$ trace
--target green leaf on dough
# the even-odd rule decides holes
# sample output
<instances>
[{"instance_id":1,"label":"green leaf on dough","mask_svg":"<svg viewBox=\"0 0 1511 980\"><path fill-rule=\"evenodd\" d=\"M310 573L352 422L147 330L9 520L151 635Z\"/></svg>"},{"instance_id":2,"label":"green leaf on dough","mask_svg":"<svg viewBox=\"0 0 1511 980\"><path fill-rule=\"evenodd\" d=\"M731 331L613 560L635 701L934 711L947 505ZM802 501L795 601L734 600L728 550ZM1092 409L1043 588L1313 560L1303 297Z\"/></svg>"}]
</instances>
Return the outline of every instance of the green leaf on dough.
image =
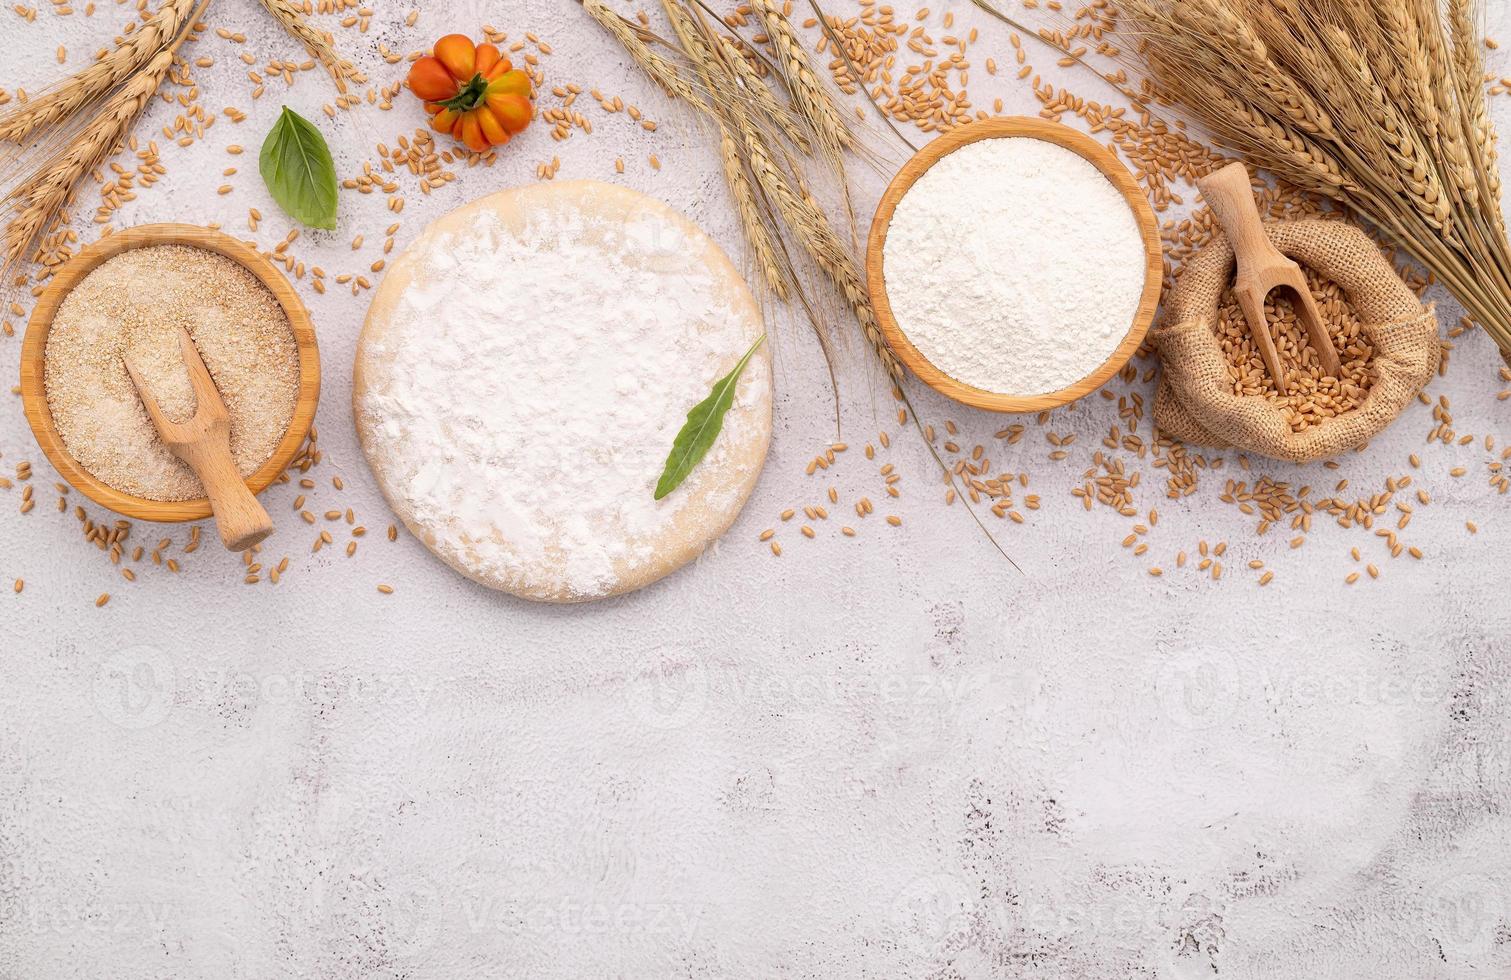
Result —
<instances>
[{"instance_id":1,"label":"green leaf on dough","mask_svg":"<svg viewBox=\"0 0 1511 980\"><path fill-rule=\"evenodd\" d=\"M655 491L654 498L660 500L676 489L687 477L712 447L721 429L724 418L733 403L738 381L751 358L764 340L764 334L756 340L730 373L715 383L708 397L693 407L688 413L686 422L676 437Z\"/></svg>"}]
</instances>

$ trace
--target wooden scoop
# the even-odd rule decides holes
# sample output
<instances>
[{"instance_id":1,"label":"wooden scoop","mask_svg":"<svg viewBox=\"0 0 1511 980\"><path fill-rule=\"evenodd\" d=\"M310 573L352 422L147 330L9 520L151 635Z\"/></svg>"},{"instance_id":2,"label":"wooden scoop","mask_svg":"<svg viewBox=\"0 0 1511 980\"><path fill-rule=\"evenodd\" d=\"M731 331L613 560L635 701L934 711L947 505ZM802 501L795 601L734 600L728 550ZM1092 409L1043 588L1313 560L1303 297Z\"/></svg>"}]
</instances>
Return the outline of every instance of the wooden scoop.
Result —
<instances>
[{"instance_id":1,"label":"wooden scoop","mask_svg":"<svg viewBox=\"0 0 1511 980\"><path fill-rule=\"evenodd\" d=\"M196 397L196 408L193 417L183 423L172 422L163 415L156 399L128 356L124 361L144 405L161 438L171 451L191 468L202 483L214 514L221 539L230 551L243 551L262 541L273 531L272 520L243 481L231 454L229 442L229 416L223 400L188 331L180 327L181 356Z\"/></svg>"},{"instance_id":2,"label":"wooden scoop","mask_svg":"<svg viewBox=\"0 0 1511 980\"><path fill-rule=\"evenodd\" d=\"M1277 249L1267 238L1252 190L1249 174L1244 164L1235 162L1198 181L1199 189L1233 247L1237 260L1237 274L1233 289L1261 355L1279 393L1287 391L1287 377L1265 317L1264 306L1267 295L1277 287L1291 290L1295 309L1320 360L1323 374L1336 378L1341 372L1340 361L1300 266Z\"/></svg>"}]
</instances>

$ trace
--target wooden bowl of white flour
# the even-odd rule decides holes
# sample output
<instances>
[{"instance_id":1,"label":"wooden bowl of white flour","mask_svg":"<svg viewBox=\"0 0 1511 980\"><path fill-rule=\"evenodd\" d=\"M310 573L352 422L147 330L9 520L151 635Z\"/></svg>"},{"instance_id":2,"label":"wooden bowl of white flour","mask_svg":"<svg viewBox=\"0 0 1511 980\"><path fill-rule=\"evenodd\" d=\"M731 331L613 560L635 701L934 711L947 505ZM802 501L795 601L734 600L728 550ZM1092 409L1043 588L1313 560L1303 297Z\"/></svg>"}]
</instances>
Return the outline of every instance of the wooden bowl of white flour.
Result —
<instances>
[{"instance_id":1,"label":"wooden bowl of white flour","mask_svg":"<svg viewBox=\"0 0 1511 980\"><path fill-rule=\"evenodd\" d=\"M920 379L948 397L971 406L999 412L1039 412L1062 406L1093 392L1121 370L1141 344L1157 310L1162 286L1162 249L1153 209L1135 179L1110 151L1080 131L1041 119L1015 117L985 120L934 139L903 166L883 194L871 226L866 261L870 295L889 346Z\"/></svg>"}]
</instances>

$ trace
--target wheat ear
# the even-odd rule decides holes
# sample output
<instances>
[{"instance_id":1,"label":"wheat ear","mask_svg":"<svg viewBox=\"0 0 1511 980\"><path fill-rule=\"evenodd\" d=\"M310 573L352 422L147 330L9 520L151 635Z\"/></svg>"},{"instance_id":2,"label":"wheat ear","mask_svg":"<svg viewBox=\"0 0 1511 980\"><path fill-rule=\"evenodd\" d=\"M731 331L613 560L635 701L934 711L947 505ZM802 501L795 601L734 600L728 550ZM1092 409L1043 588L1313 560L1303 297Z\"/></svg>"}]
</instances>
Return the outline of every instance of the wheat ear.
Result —
<instances>
[{"instance_id":1,"label":"wheat ear","mask_svg":"<svg viewBox=\"0 0 1511 980\"><path fill-rule=\"evenodd\" d=\"M1430 226L1446 235L1451 235L1451 207L1435 166L1418 144L1414 132L1391 99L1379 87L1368 65L1366 56L1343 29L1329 24L1323 31L1334 57L1345 73L1343 81L1350 84L1359 104L1371 117L1391 164L1387 171L1394 175L1401 189L1414 204Z\"/></svg>"},{"instance_id":2,"label":"wheat ear","mask_svg":"<svg viewBox=\"0 0 1511 980\"><path fill-rule=\"evenodd\" d=\"M1464 142L1440 115L1433 82L1434 72L1425 32L1419 30L1410 5L1404 0L1370 0L1388 53L1399 68L1402 92L1399 104L1411 119L1433 155L1452 176L1447 182L1450 193L1457 195L1470 212L1478 208L1479 196L1476 182L1461 179L1472 171Z\"/></svg>"},{"instance_id":3,"label":"wheat ear","mask_svg":"<svg viewBox=\"0 0 1511 980\"><path fill-rule=\"evenodd\" d=\"M1358 185L1344 173L1337 160L1310 138L1220 90L1214 89L1195 97L1210 102L1225 121L1221 128L1214 128L1214 134L1222 144L1255 160L1260 165L1299 187L1334 198L1355 195L1359 190Z\"/></svg>"},{"instance_id":4,"label":"wheat ear","mask_svg":"<svg viewBox=\"0 0 1511 980\"><path fill-rule=\"evenodd\" d=\"M171 49L159 52L144 68L104 103L98 114L62 152L21 183L6 196L5 203L18 209L5 231L4 268L8 271L24 258L30 244L55 218L71 197L74 186L81 177L99 167L123 142L129 130L157 90L172 64L174 56Z\"/></svg>"},{"instance_id":5,"label":"wheat ear","mask_svg":"<svg viewBox=\"0 0 1511 980\"><path fill-rule=\"evenodd\" d=\"M734 39L721 35L719 40L722 59L736 79L737 84L757 113L773 122L793 144L804 153L811 152L811 141L789 107L780 103L775 94L753 67Z\"/></svg>"},{"instance_id":6,"label":"wheat ear","mask_svg":"<svg viewBox=\"0 0 1511 980\"><path fill-rule=\"evenodd\" d=\"M337 90L344 95L347 91L347 82L363 83L367 79L351 62L341 56L336 49L332 35L309 24L300 8L290 0L260 0L261 5L280 22L288 33L301 42L312 55L319 60L331 75Z\"/></svg>"},{"instance_id":7,"label":"wheat ear","mask_svg":"<svg viewBox=\"0 0 1511 980\"><path fill-rule=\"evenodd\" d=\"M1453 157L1469 167L1468 149L1453 84L1448 81L1452 73L1451 56L1442 28L1442 20L1436 0L1393 0L1404 7L1409 26L1407 37L1415 39L1422 53L1420 59L1413 64L1414 69L1421 71L1419 89L1429 94L1440 136L1454 145Z\"/></svg>"},{"instance_id":8,"label":"wheat ear","mask_svg":"<svg viewBox=\"0 0 1511 980\"><path fill-rule=\"evenodd\" d=\"M755 192L745 171L736 141L727 128L720 127L720 147L721 161L726 181L736 202L743 229L755 255L767 286L777 298L785 300L789 294L787 282L773 245L771 235L762 218Z\"/></svg>"},{"instance_id":9,"label":"wheat ear","mask_svg":"<svg viewBox=\"0 0 1511 980\"><path fill-rule=\"evenodd\" d=\"M196 0L168 0L162 7L106 56L46 91L32 96L28 101L0 117L0 139L19 143L41 129L66 120L81 108L95 102L137 71L179 33Z\"/></svg>"},{"instance_id":10,"label":"wheat ear","mask_svg":"<svg viewBox=\"0 0 1511 980\"><path fill-rule=\"evenodd\" d=\"M742 110L723 100L715 100L719 110L716 119L719 125L721 166L740 216L743 229L767 285L778 298L785 299L788 293L786 277L778 260L735 141L729 129ZM716 93L727 91L736 82L724 62L715 52L714 41L694 12L682 6L679 0L662 0L663 6L684 52L706 91Z\"/></svg>"},{"instance_id":11,"label":"wheat ear","mask_svg":"<svg viewBox=\"0 0 1511 980\"><path fill-rule=\"evenodd\" d=\"M1233 60L1226 63L1232 70L1245 73L1271 103L1273 107L1297 129L1314 137L1331 137L1337 126L1331 113L1271 57L1271 51L1253 25L1243 20L1222 0L1200 0L1189 7L1178 5L1184 17L1210 20L1215 27L1214 34ZM1307 52L1297 50L1300 45L1282 46L1278 49L1283 56ZM1274 16L1272 8L1261 8L1259 14ZM1203 25L1197 27L1198 37L1209 28ZM1268 22L1261 16L1260 25Z\"/></svg>"},{"instance_id":12,"label":"wheat ear","mask_svg":"<svg viewBox=\"0 0 1511 980\"><path fill-rule=\"evenodd\" d=\"M893 380L900 380L902 376L901 364L886 343L862 280L848 251L836 235L826 216L810 198L795 189L785 173L776 166L758 133L748 128L743 135L748 164L756 182L771 201L794 240L823 272L833 281L862 328L866 340Z\"/></svg>"},{"instance_id":13,"label":"wheat ear","mask_svg":"<svg viewBox=\"0 0 1511 980\"><path fill-rule=\"evenodd\" d=\"M584 9L619 41L639 67L670 95L682 99L705 113L712 113L711 105L678 70L677 66L651 49L633 28L600 0L580 0Z\"/></svg>"},{"instance_id":14,"label":"wheat ear","mask_svg":"<svg viewBox=\"0 0 1511 980\"><path fill-rule=\"evenodd\" d=\"M752 0L751 5L771 41L777 56L775 60L795 104L819 146L830 156L837 159L841 150L851 148L855 143L854 137L827 91L821 83L793 26L775 0Z\"/></svg>"},{"instance_id":15,"label":"wheat ear","mask_svg":"<svg viewBox=\"0 0 1511 980\"><path fill-rule=\"evenodd\" d=\"M1477 15L1469 0L1448 0L1447 7L1452 44L1453 75L1469 141L1470 150L1488 187L1498 216L1501 193L1495 130L1490 122L1485 102L1483 57L1480 52L1480 36L1475 26Z\"/></svg>"}]
</instances>

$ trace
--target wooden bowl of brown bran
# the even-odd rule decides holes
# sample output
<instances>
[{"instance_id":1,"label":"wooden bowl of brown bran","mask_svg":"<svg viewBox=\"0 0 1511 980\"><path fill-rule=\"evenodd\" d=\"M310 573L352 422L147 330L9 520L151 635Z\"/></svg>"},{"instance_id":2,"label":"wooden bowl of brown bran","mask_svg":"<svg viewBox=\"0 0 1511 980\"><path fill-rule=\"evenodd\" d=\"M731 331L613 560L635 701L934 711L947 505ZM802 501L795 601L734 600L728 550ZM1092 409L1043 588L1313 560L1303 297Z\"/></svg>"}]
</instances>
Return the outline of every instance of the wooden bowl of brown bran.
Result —
<instances>
[{"instance_id":1,"label":"wooden bowl of brown bran","mask_svg":"<svg viewBox=\"0 0 1511 980\"><path fill-rule=\"evenodd\" d=\"M63 266L40 297L28 323L21 356L21 391L25 416L45 456L68 483L95 502L127 517L154 522L180 522L211 517L210 501L203 497L187 500L155 500L122 492L95 477L70 454L56 425L47 395L45 363L47 339L58 309L71 290L105 261L132 249L161 245L182 245L214 252L247 269L272 295L288 318L298 356L298 391L290 423L269 458L245 480L254 495L272 484L297 455L314 422L320 387L319 354L313 325L301 299L281 272L257 251L229 235L199 226L163 222L117 231L87 247Z\"/></svg>"}]
</instances>

